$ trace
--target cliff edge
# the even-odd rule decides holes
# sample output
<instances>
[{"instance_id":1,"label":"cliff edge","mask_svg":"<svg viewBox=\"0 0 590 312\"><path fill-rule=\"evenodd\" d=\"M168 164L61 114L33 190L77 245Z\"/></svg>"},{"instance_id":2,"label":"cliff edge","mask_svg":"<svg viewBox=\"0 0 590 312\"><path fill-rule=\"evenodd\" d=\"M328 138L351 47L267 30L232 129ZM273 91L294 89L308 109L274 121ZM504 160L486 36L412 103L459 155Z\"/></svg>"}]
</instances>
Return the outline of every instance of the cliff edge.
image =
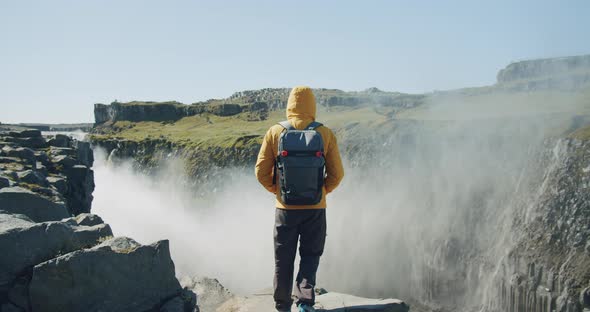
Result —
<instances>
[{"instance_id":1,"label":"cliff edge","mask_svg":"<svg viewBox=\"0 0 590 312\"><path fill-rule=\"evenodd\" d=\"M168 240L162 240L149 245L142 245L127 237L114 237L111 228L98 216L90 213L94 180L92 168L93 156L89 143L74 140L64 134L44 138L39 130L26 129L18 131L0 131L0 251L0 311L196 311L196 295L190 291L182 288L175 276L175 266L170 256Z\"/></svg>"}]
</instances>

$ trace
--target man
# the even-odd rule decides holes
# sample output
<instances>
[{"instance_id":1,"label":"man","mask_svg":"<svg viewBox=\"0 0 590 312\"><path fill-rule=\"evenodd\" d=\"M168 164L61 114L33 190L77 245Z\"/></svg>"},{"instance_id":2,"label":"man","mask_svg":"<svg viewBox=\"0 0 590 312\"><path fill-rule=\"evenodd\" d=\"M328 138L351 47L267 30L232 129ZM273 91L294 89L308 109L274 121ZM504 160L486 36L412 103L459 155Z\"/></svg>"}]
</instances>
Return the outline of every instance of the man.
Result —
<instances>
[{"instance_id":1,"label":"man","mask_svg":"<svg viewBox=\"0 0 590 312\"><path fill-rule=\"evenodd\" d=\"M323 252L326 234L326 195L334 190L342 180L344 173L335 135L329 128L315 122L316 110L315 96L309 87L294 87L288 98L287 111L288 123L284 122L271 127L264 137L257 161L255 171L258 181L270 192L276 194L276 202L274 240L275 261L274 290L275 307L279 311L290 311L293 301L291 296L293 284L294 264L298 240L300 244L299 252L301 260L296 280L295 295L297 299L297 305L300 311L314 311L316 275L320 257ZM281 180L286 181L283 176L276 172L281 167L276 164L281 161L281 157L291 157L287 151L279 151L279 143L284 147L285 132L305 129L309 131L298 132L303 141L308 143L317 134L321 135L320 145L324 150L316 152L319 160L310 159L314 163L321 163L321 180L319 184L316 200L305 204L287 204L290 190L281 185ZM310 178L306 168L301 168L298 174Z\"/></svg>"}]
</instances>

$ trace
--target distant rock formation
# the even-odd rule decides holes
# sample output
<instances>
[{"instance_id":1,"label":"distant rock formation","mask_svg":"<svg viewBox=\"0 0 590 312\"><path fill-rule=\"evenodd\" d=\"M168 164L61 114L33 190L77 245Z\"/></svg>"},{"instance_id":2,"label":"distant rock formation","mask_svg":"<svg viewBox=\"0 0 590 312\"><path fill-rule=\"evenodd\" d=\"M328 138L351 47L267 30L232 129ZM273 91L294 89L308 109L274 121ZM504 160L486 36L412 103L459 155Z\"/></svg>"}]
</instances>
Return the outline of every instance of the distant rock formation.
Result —
<instances>
[{"instance_id":1,"label":"distant rock formation","mask_svg":"<svg viewBox=\"0 0 590 312\"><path fill-rule=\"evenodd\" d=\"M114 102L108 105L99 103L94 105L95 125L99 126L118 121L129 121L133 122L150 121L176 121L182 118L202 114L210 114L218 116L233 116L243 113L247 114L246 119L252 121L266 120L269 111L285 109L290 89L284 88L275 89L271 88L258 90L252 90L237 92L225 99L213 99L188 105L177 102L140 102L136 101L125 103ZM384 106L395 108L410 108L422 104L425 100L425 95L415 95L392 92L383 92L376 88L370 88L361 92L348 92L332 89L314 89L318 104L326 107L341 106L355 107L361 105Z\"/></svg>"},{"instance_id":2,"label":"distant rock formation","mask_svg":"<svg viewBox=\"0 0 590 312\"><path fill-rule=\"evenodd\" d=\"M177 120L189 114L186 105L176 102L136 102L124 103L114 102L109 105L99 104L94 105L95 124L101 124L110 121L118 121L122 120L138 122L139 121L160 121Z\"/></svg>"},{"instance_id":3,"label":"distant rock formation","mask_svg":"<svg viewBox=\"0 0 590 312\"><path fill-rule=\"evenodd\" d=\"M17 126L39 130L42 131L62 131L62 132L66 131L70 132L77 131L89 131L93 127L92 123L65 124L54 124L32 123L20 123L15 126Z\"/></svg>"},{"instance_id":4,"label":"distant rock formation","mask_svg":"<svg viewBox=\"0 0 590 312\"><path fill-rule=\"evenodd\" d=\"M94 108L95 120L95 125L100 125L118 121L175 121L185 117L205 113L221 116L231 116L250 111L246 120L264 120L268 114L262 113L254 117L252 112L280 110L285 108L290 88L266 88L258 90L249 90L237 92L225 99L214 99L189 105L173 101L167 102L141 102L137 101L125 103L114 102L109 105L101 104L95 104ZM490 92L496 90L518 91L551 90L559 90L570 91L590 86L590 55L530 60L512 63L497 73L497 85L485 88L471 88L469 92ZM335 106L356 107L362 105L382 106L398 109L411 108L425 103L430 94L407 94L395 92L385 92L373 87L359 92L347 92L335 89L314 89L318 104L329 108ZM442 91L444 93L463 92L459 90ZM264 110L256 108L265 106Z\"/></svg>"},{"instance_id":5,"label":"distant rock formation","mask_svg":"<svg viewBox=\"0 0 590 312\"><path fill-rule=\"evenodd\" d=\"M512 63L498 73L497 79L498 84L513 84L510 89L517 90L561 89L568 90L576 89L590 85L590 55L584 55L580 56L576 56L530 60Z\"/></svg>"},{"instance_id":6,"label":"distant rock formation","mask_svg":"<svg viewBox=\"0 0 590 312\"><path fill-rule=\"evenodd\" d=\"M0 311L168 311L183 312L196 311L196 296L192 291L182 288L175 276L175 270L166 240L143 246L129 238L121 237L114 238L110 226L97 216L90 213L94 180L92 168L93 156L89 143L74 140L67 136L57 135L47 138L42 136L39 130L24 129L20 131L0 132L0 251Z\"/></svg>"},{"instance_id":7,"label":"distant rock formation","mask_svg":"<svg viewBox=\"0 0 590 312\"><path fill-rule=\"evenodd\" d=\"M136 102L122 103L114 102L109 105L99 104L94 104L95 124L100 125L108 122L125 121L139 122L142 121L175 121L182 118L199 114L208 113L219 116L230 116L238 114L247 109L241 105L232 103L227 103L205 104L200 103L189 105L176 102Z\"/></svg>"}]
</instances>

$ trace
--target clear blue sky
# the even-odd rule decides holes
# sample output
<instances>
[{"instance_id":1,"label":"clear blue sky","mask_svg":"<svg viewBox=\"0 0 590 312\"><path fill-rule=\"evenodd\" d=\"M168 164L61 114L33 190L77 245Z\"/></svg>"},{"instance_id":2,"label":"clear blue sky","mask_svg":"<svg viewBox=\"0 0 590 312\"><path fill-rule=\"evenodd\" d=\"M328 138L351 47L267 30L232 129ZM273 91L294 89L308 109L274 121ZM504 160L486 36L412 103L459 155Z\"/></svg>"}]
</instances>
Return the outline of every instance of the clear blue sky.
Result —
<instances>
[{"instance_id":1,"label":"clear blue sky","mask_svg":"<svg viewBox=\"0 0 590 312\"><path fill-rule=\"evenodd\" d=\"M93 122L93 103L136 100L176 100L187 103L213 98L226 97L239 90L273 87L288 87L298 84L347 90L360 90L374 86L387 91L420 92L492 84L499 69L514 60L590 53L590 1L497 1L196 1L96 0L48 1L0 0L0 122Z\"/></svg>"}]
</instances>

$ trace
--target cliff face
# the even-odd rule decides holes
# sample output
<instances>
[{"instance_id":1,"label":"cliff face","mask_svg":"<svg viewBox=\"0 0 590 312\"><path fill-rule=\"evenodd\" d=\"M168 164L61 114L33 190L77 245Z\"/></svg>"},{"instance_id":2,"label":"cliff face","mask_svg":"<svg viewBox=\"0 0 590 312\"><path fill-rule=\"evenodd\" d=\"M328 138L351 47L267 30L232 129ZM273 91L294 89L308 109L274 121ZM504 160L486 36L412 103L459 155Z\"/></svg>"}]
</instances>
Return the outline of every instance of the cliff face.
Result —
<instances>
[{"instance_id":1,"label":"cliff face","mask_svg":"<svg viewBox=\"0 0 590 312\"><path fill-rule=\"evenodd\" d=\"M176 102L164 102L160 103L150 102L136 102L122 103L114 102L109 105L99 104L94 104L95 124L98 125L108 122L125 121L139 122L137 121L175 121L185 117L192 116L197 114L208 113L219 116L229 116L238 114L248 109L237 104L222 104L206 105L200 104L186 105Z\"/></svg>"},{"instance_id":2,"label":"cliff face","mask_svg":"<svg viewBox=\"0 0 590 312\"><path fill-rule=\"evenodd\" d=\"M532 220L526 228L523 236L502 264L498 284L499 300L495 306L498 310L509 311L579 311L590 308L590 301L585 297L590 290L590 197L587 189L590 181L590 141L584 140L568 139L559 142L552 151L553 164L548 170L540 190L540 195L529 216Z\"/></svg>"},{"instance_id":3,"label":"cliff face","mask_svg":"<svg viewBox=\"0 0 590 312\"><path fill-rule=\"evenodd\" d=\"M0 165L3 177L9 181L8 186L18 186L22 184L34 191L48 196L63 204L71 215L90 212L94 187L93 171L90 169L93 163L93 154L88 142L75 141L64 135L58 135L47 141L38 130L27 130L23 131L0 134L0 140L4 141L1 151L3 161Z\"/></svg>"},{"instance_id":4,"label":"cliff face","mask_svg":"<svg viewBox=\"0 0 590 312\"><path fill-rule=\"evenodd\" d=\"M166 160L177 158L181 159L185 162L187 175L195 179L194 183L197 184L203 180L208 181L213 180L220 173L222 168L242 167L246 164L254 164L260 145L260 136L244 136L236 139L232 144L226 146L202 147L173 142L163 139L147 139L140 141L109 139L100 139L93 142L97 146L104 149L109 156L109 160L115 162L132 159L135 169L148 174L159 168Z\"/></svg>"},{"instance_id":5,"label":"cliff face","mask_svg":"<svg viewBox=\"0 0 590 312\"><path fill-rule=\"evenodd\" d=\"M134 102L124 103L114 102L109 105L101 104L94 104L95 125L100 125L120 121L130 121L134 122L147 121L176 121L186 117L203 114L211 114L217 116L232 116L247 112L251 120L265 120L269 111L281 110L286 107L289 89L260 89L262 90L243 91L235 93L227 99L216 99L187 105L176 102ZM319 104L328 108L337 106L354 107L363 105L382 106L397 108L410 108L424 103L425 96L386 92L374 88L361 92L346 92L338 90L320 89L314 90Z\"/></svg>"},{"instance_id":6,"label":"cliff face","mask_svg":"<svg viewBox=\"0 0 590 312\"><path fill-rule=\"evenodd\" d=\"M575 56L558 58L531 60L512 63L498 73L497 78L498 85L509 84L514 84L511 88L517 90L529 90L552 89L573 90L590 85L590 55L584 55L582 56Z\"/></svg>"},{"instance_id":7,"label":"cliff face","mask_svg":"<svg viewBox=\"0 0 590 312\"><path fill-rule=\"evenodd\" d=\"M590 70L590 55L583 55L581 56L576 56L556 58L529 60L512 63L498 73L497 78L499 83L511 82L516 80L542 78L570 73L575 70Z\"/></svg>"},{"instance_id":8,"label":"cliff face","mask_svg":"<svg viewBox=\"0 0 590 312\"><path fill-rule=\"evenodd\" d=\"M181 118L186 115L186 109L179 103L172 102L166 103L130 103L126 104L114 102L110 105L99 104L95 104L95 121L97 124L101 124L110 120L115 121L121 120L136 121L155 121L176 120Z\"/></svg>"},{"instance_id":9,"label":"cliff face","mask_svg":"<svg viewBox=\"0 0 590 312\"><path fill-rule=\"evenodd\" d=\"M183 290L175 276L174 264L170 256L168 242L164 240L150 245L142 245L126 237L114 238L110 226L99 217L90 213L94 186L93 165L93 153L89 143L74 140L62 134L46 138L37 130L28 129L19 131L0 131L0 248L3 254L0 258L0 311L155 311L193 311L196 304L196 296L188 290ZM175 310L168 309L173 302L177 305Z\"/></svg>"}]
</instances>

